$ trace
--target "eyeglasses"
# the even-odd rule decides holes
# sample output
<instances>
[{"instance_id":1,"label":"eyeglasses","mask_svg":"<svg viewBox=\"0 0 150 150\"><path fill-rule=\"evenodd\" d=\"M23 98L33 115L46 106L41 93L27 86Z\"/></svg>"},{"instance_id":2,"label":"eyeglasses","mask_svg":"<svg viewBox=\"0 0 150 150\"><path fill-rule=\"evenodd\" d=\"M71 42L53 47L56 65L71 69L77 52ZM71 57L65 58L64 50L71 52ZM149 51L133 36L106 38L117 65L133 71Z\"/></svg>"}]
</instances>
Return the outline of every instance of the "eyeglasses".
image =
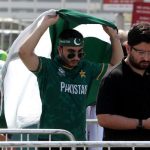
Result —
<instances>
[{"instance_id":1,"label":"eyeglasses","mask_svg":"<svg viewBox=\"0 0 150 150\"><path fill-rule=\"evenodd\" d=\"M137 52L140 56L145 56L147 54L149 57L150 55L150 51L146 51L137 49L133 47L132 48L133 50Z\"/></svg>"},{"instance_id":2,"label":"eyeglasses","mask_svg":"<svg viewBox=\"0 0 150 150\"><path fill-rule=\"evenodd\" d=\"M69 52L67 56L68 59L71 59L75 57L75 56L79 56L77 57L80 58L80 59L84 57L85 55L85 53L83 52Z\"/></svg>"}]
</instances>

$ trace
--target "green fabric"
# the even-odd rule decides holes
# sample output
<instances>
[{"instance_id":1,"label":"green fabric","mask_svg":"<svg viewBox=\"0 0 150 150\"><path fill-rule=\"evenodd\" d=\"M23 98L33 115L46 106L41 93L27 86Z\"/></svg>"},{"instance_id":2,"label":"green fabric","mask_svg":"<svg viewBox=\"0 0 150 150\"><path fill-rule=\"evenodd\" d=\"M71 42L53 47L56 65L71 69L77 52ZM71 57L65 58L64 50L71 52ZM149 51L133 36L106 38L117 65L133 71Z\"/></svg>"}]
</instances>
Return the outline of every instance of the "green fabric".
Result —
<instances>
[{"instance_id":1,"label":"green fabric","mask_svg":"<svg viewBox=\"0 0 150 150\"><path fill-rule=\"evenodd\" d=\"M57 12L60 16L60 18L58 22L54 25L50 27L50 33L52 44L52 50L51 56L52 60L58 53L57 51L57 47L59 42L58 38L60 33L65 29L72 28L74 28L81 24L97 24L106 25L115 28L117 27L114 24L102 19L99 19L95 17L90 16L86 14L73 10L62 9ZM112 51L111 49L111 45L103 41L96 38L90 37L86 37L84 42L85 46L84 49L86 53L86 58L93 61L98 63L102 62L106 62L106 63L110 62L111 55ZM88 101L87 105L90 105L95 104L96 100L97 93L99 82L100 84L100 80L97 80L92 84L91 89L88 96Z\"/></svg>"},{"instance_id":2,"label":"green fabric","mask_svg":"<svg viewBox=\"0 0 150 150\"><path fill-rule=\"evenodd\" d=\"M59 14L60 18L58 22L54 25L49 28L50 29L50 33L52 44L52 48L53 50L51 54L52 58L54 58L57 54L57 47L59 42L58 38L60 33L65 29L74 28L79 25L82 24L98 24L105 25L115 28L117 28L114 24L105 20L96 18L97 17L90 16L86 14L78 12L79 11L72 10L62 9L57 12Z\"/></svg>"},{"instance_id":3,"label":"green fabric","mask_svg":"<svg viewBox=\"0 0 150 150\"><path fill-rule=\"evenodd\" d=\"M105 42L93 37L94 38L90 37L86 37L88 38L85 38L85 43L84 48L85 54L86 52L85 58L91 61L98 63L108 63L110 61L111 55L111 45ZM92 105L94 105L96 103L96 99L98 91L99 85L103 75L104 75L107 69L106 67L105 67L102 75L100 79L99 77L99 80L93 80L93 82L90 88L90 89L87 99L87 106Z\"/></svg>"},{"instance_id":4,"label":"green fabric","mask_svg":"<svg viewBox=\"0 0 150 150\"><path fill-rule=\"evenodd\" d=\"M71 70L63 67L61 61L57 58L52 61L46 58L40 57L40 62L41 66L37 72L34 72L37 77L39 86L42 103L42 113L40 123L40 128L47 129L47 128L56 129L64 129L69 131L75 136L76 140L85 140L86 118L86 106L87 100L86 96L89 91L89 88L92 82L102 71L103 65L105 66L105 64L97 64L89 62L90 61L83 60L78 64L79 65ZM68 140L63 136L55 135L57 136L52 136L52 140ZM40 138L45 138L48 136L40 135Z\"/></svg>"}]
</instances>

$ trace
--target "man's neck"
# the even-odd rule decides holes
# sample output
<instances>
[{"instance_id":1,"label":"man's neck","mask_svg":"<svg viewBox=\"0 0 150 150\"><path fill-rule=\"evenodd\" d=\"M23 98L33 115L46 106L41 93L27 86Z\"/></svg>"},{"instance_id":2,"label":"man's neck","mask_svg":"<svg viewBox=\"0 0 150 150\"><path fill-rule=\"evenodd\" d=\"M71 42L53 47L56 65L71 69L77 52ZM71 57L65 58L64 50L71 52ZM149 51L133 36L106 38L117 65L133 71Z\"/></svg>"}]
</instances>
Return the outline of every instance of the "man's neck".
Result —
<instances>
[{"instance_id":1,"label":"man's neck","mask_svg":"<svg viewBox=\"0 0 150 150\"><path fill-rule=\"evenodd\" d=\"M71 69L75 68L70 66L66 63L67 59L66 61L64 57L60 57L60 60L64 68Z\"/></svg>"}]
</instances>

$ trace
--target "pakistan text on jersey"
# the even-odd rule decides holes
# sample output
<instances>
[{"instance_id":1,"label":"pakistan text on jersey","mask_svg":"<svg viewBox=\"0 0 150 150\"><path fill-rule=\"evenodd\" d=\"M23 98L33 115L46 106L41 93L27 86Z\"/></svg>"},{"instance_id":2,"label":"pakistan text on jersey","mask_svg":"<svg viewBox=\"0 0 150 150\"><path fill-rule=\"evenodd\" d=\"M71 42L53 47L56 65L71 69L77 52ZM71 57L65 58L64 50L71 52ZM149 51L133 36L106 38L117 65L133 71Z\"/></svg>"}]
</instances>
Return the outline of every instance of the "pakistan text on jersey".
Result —
<instances>
[{"instance_id":1,"label":"pakistan text on jersey","mask_svg":"<svg viewBox=\"0 0 150 150\"><path fill-rule=\"evenodd\" d=\"M63 82L62 83L61 81L60 86L61 90L60 88L61 92L62 92L74 94L78 94L85 95L87 94L87 89L88 85L74 84L67 84Z\"/></svg>"}]
</instances>

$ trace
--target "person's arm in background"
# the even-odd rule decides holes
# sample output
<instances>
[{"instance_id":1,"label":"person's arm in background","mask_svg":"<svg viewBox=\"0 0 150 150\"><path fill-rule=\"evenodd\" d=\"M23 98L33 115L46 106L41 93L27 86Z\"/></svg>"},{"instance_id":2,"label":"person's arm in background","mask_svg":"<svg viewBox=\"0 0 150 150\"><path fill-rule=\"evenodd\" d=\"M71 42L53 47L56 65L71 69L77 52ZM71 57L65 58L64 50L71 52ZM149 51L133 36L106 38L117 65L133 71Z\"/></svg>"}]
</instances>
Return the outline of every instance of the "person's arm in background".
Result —
<instances>
[{"instance_id":1,"label":"person's arm in background","mask_svg":"<svg viewBox=\"0 0 150 150\"><path fill-rule=\"evenodd\" d=\"M113 66L120 62L124 56L122 48L120 41L120 39L118 35L117 30L107 26L103 26L103 28L105 31L110 37L110 39L112 47L112 55L108 69L108 70L112 68L112 66Z\"/></svg>"},{"instance_id":2,"label":"person's arm in background","mask_svg":"<svg viewBox=\"0 0 150 150\"><path fill-rule=\"evenodd\" d=\"M21 59L26 66L29 70L33 71L37 70L39 64L39 60L38 56L34 53L34 50L40 39L44 33L48 28L50 26L56 23L59 18L58 14L57 16L51 17L53 16L45 16L42 22L39 26L33 33L22 45L19 50L19 55Z\"/></svg>"}]
</instances>

